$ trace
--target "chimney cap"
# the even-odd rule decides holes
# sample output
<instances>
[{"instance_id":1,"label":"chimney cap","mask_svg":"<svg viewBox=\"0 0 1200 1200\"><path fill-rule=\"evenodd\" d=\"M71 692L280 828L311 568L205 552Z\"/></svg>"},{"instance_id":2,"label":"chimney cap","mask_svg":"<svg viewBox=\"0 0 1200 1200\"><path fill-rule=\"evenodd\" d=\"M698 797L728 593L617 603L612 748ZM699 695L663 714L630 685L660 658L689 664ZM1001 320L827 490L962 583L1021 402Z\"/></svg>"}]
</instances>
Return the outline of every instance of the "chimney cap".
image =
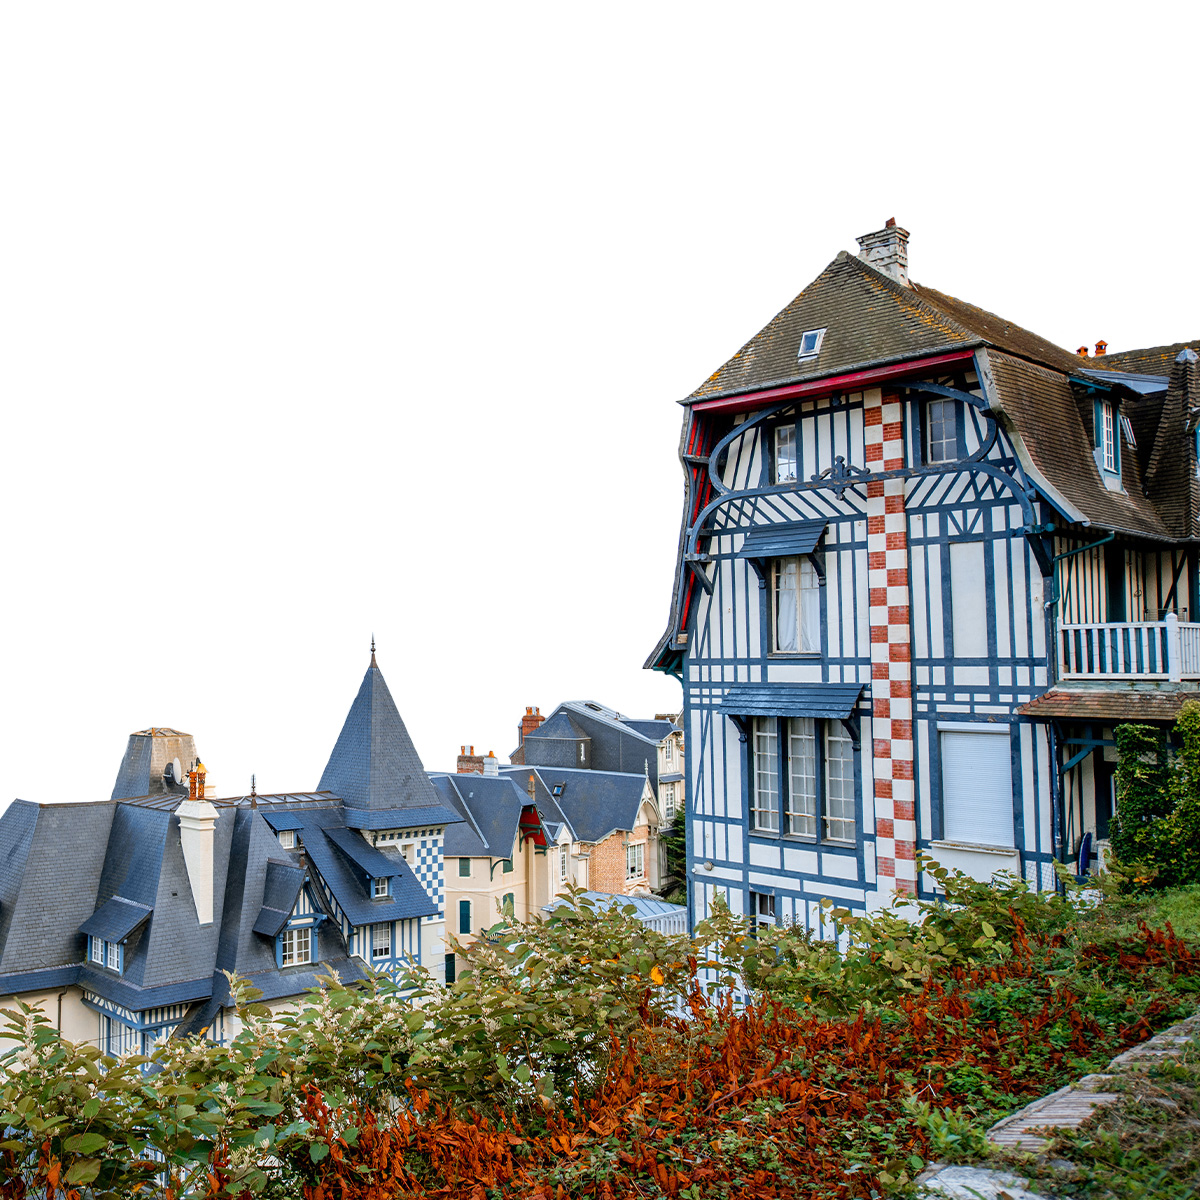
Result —
<instances>
[{"instance_id":1,"label":"chimney cap","mask_svg":"<svg viewBox=\"0 0 1200 1200\"><path fill-rule=\"evenodd\" d=\"M1102 339L1095 342L1095 355L1098 357L1102 356L1107 352L1108 343Z\"/></svg>"},{"instance_id":2,"label":"chimney cap","mask_svg":"<svg viewBox=\"0 0 1200 1200\"><path fill-rule=\"evenodd\" d=\"M1088 346L1084 345L1078 348L1077 355L1084 358L1089 357L1089 350Z\"/></svg>"}]
</instances>

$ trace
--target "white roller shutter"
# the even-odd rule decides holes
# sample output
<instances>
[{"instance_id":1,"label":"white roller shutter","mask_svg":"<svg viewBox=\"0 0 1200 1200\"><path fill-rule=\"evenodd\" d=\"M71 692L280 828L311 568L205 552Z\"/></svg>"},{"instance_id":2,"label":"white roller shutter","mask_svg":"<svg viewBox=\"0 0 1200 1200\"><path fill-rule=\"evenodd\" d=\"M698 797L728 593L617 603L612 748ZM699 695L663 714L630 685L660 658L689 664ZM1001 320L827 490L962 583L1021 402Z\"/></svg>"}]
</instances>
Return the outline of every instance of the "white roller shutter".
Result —
<instances>
[{"instance_id":1,"label":"white roller shutter","mask_svg":"<svg viewBox=\"0 0 1200 1200\"><path fill-rule=\"evenodd\" d=\"M1010 737L993 733L941 732L941 747L943 819L943 836L947 840L1003 847L1014 847L1013 804Z\"/></svg>"}]
</instances>

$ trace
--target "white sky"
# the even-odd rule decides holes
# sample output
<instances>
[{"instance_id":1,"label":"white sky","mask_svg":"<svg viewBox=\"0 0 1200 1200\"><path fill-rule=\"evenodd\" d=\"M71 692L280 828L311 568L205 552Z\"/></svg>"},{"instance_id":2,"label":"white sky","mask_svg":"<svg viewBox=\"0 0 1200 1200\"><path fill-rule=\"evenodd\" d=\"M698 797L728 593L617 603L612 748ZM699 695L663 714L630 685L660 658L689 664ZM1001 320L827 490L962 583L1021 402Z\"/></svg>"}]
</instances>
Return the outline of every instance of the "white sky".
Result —
<instances>
[{"instance_id":1,"label":"white sky","mask_svg":"<svg viewBox=\"0 0 1200 1200\"><path fill-rule=\"evenodd\" d=\"M367 664L369 639L427 768L452 768L461 742L507 757L523 707L591 697L638 716L679 707L678 684L640 668L665 626L682 496L678 404L857 236L894 217L909 229L912 277L1006 315L1071 349L1104 337L1114 350L1200 337L1194 278L1197 6L1156 5L267 4L7 4L0 12L0 563L0 801L107 799L129 732L157 723L193 732L219 794L314 788Z\"/></svg>"}]
</instances>

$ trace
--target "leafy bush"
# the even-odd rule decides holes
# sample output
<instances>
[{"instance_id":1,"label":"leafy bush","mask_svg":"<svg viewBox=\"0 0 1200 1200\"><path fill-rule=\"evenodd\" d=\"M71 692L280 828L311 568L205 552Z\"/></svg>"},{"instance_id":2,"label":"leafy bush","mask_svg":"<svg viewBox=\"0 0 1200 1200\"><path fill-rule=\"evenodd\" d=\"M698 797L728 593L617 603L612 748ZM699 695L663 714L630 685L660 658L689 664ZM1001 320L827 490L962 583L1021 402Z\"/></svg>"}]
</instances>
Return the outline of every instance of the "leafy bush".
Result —
<instances>
[{"instance_id":1,"label":"leafy bush","mask_svg":"<svg viewBox=\"0 0 1200 1200\"><path fill-rule=\"evenodd\" d=\"M1116 938L1114 925L1064 899L1030 893L1015 879L991 887L942 872L946 900L857 918L831 908L829 942L786 930L750 929L727 912L714 915L700 942L657 934L618 909L597 913L580 900L547 923L507 923L495 941L460 949L469 968L445 990L418 968L397 984L379 979L349 990L332 978L293 1012L272 1018L236 980L243 1030L227 1047L181 1040L120 1062L67 1042L27 1007L7 1015L16 1048L0 1060L19 1069L0 1077L0 1198L139 1196L378 1200L395 1197L562 1200L568 1197L866 1197L908 1185L932 1153L974 1154L980 1129L1031 1098L1089 1070L1192 1009L1200 987L1200 953L1167 928Z\"/></svg>"},{"instance_id":2,"label":"leafy bush","mask_svg":"<svg viewBox=\"0 0 1200 1200\"><path fill-rule=\"evenodd\" d=\"M1175 727L1179 748L1170 748L1163 732L1150 726L1119 725L1114 732L1120 760L1117 772L1118 802L1110 833L1111 846L1116 859L1137 884L1173 887L1200 882L1200 703L1188 700L1182 708Z\"/></svg>"}]
</instances>

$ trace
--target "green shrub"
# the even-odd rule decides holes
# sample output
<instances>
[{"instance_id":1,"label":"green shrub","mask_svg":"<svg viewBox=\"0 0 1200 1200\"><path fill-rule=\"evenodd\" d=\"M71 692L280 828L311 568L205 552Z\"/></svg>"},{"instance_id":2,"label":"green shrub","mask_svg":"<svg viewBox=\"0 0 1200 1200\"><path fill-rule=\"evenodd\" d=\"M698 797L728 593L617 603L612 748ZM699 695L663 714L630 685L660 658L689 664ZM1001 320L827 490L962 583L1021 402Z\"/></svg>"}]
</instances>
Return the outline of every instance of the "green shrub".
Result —
<instances>
[{"instance_id":1,"label":"green shrub","mask_svg":"<svg viewBox=\"0 0 1200 1200\"><path fill-rule=\"evenodd\" d=\"M1139 886L1174 887L1200 882L1200 704L1189 700L1182 708L1174 729L1180 745L1170 748L1162 731L1144 725L1121 725L1114 731L1120 760L1117 773L1118 803L1110 834L1112 850L1118 866Z\"/></svg>"}]
</instances>

